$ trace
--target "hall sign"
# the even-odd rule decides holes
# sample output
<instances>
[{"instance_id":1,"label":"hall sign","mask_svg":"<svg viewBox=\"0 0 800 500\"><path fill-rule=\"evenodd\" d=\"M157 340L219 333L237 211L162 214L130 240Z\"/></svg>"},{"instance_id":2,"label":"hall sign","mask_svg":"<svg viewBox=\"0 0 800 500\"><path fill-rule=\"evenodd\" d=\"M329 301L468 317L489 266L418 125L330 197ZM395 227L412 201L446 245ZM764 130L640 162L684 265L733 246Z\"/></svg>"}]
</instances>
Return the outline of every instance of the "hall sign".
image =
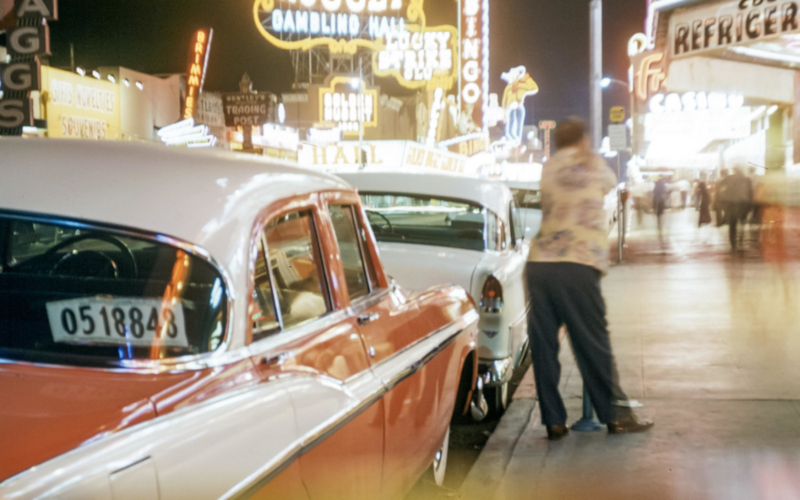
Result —
<instances>
[{"instance_id":1,"label":"hall sign","mask_svg":"<svg viewBox=\"0 0 800 500\"><path fill-rule=\"evenodd\" d=\"M319 114L321 122L339 128L346 135L358 134L362 123L364 128L376 128L378 123L377 112L379 95L377 88L365 88L366 84L358 78L346 77L334 77L327 88L323 87L319 89Z\"/></svg>"},{"instance_id":2,"label":"hall sign","mask_svg":"<svg viewBox=\"0 0 800 500\"><path fill-rule=\"evenodd\" d=\"M403 31L406 20L413 22L425 20L422 10L423 0L256 0L254 4L254 17L257 28L268 41L280 48L287 50L306 50L318 46L328 46L332 52L354 54L359 46L379 50L380 44L377 39L383 38L389 33Z\"/></svg>"},{"instance_id":3,"label":"hall sign","mask_svg":"<svg viewBox=\"0 0 800 500\"><path fill-rule=\"evenodd\" d=\"M339 145L317 146L306 144L301 145L298 157L301 166L334 171L352 171L361 168L361 151L363 151L367 167L402 172L427 172L434 171L467 174L472 171L466 157L442 149L429 147L410 141L370 141L363 143L363 148L357 143L343 143Z\"/></svg>"},{"instance_id":4,"label":"hall sign","mask_svg":"<svg viewBox=\"0 0 800 500\"><path fill-rule=\"evenodd\" d=\"M18 25L6 32L8 54L11 56L11 63L0 65L0 88L4 93L4 98L0 100L0 133L18 135L20 127L34 125L33 103L29 92L41 90L41 71L38 56L50 54L49 39L49 27L46 22L58 19L58 0L14 0L14 9ZM44 24L37 26L20 26L19 20L44 19ZM11 97L11 94L22 94Z\"/></svg>"},{"instance_id":5,"label":"hall sign","mask_svg":"<svg viewBox=\"0 0 800 500\"><path fill-rule=\"evenodd\" d=\"M445 83L447 90L458 80L458 30L451 26L443 26L421 30L409 25L407 29L389 32L385 38L385 49L374 53L374 67L376 76L394 76L400 84L408 88L419 88L424 86L435 77L445 77L446 83L440 78L436 78L439 84Z\"/></svg>"},{"instance_id":6,"label":"hall sign","mask_svg":"<svg viewBox=\"0 0 800 500\"><path fill-rule=\"evenodd\" d=\"M776 38L782 35L800 32L800 2L781 0L730 0L725 2L674 12L669 20L669 40L670 52L673 57L690 56L738 44L757 42Z\"/></svg>"}]
</instances>

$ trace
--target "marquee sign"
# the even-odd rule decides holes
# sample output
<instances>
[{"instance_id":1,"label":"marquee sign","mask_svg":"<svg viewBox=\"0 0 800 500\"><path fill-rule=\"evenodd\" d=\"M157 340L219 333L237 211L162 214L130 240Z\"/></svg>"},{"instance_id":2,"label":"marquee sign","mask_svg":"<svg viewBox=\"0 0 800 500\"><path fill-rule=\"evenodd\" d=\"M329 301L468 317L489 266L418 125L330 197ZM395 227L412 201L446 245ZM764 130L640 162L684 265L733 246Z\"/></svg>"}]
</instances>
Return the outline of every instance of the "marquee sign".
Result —
<instances>
[{"instance_id":1,"label":"marquee sign","mask_svg":"<svg viewBox=\"0 0 800 500\"><path fill-rule=\"evenodd\" d=\"M49 55L49 27L46 22L58 19L58 0L14 0L14 14L18 21L16 27L6 32L8 53L11 57L11 63L0 65L0 88L4 93L4 98L0 100L0 133L18 134L20 127L34 125L33 105L29 92L41 89L41 70L38 60L39 55ZM43 24L36 26L20 26L19 20L44 19Z\"/></svg>"},{"instance_id":2,"label":"marquee sign","mask_svg":"<svg viewBox=\"0 0 800 500\"><path fill-rule=\"evenodd\" d=\"M468 124L468 132L474 132L488 129L489 85L489 0L463 0L461 8L461 91L462 114L467 115L462 120Z\"/></svg>"},{"instance_id":3,"label":"marquee sign","mask_svg":"<svg viewBox=\"0 0 800 500\"><path fill-rule=\"evenodd\" d=\"M319 46L328 46L331 52L354 54L359 46L379 51L382 44L379 40L390 33L404 31L406 22L416 22L424 26L423 0L298 0L256 0L253 8L254 20L259 31L269 42L284 50L306 50Z\"/></svg>"},{"instance_id":4,"label":"marquee sign","mask_svg":"<svg viewBox=\"0 0 800 500\"><path fill-rule=\"evenodd\" d=\"M375 75L383 77L394 76L400 84L408 88L423 88L436 76L438 85L444 83L447 89L451 88L458 79L458 30L451 26L440 26L421 29L413 25L406 25L404 29L388 33L385 38L385 48L373 55L373 64Z\"/></svg>"},{"instance_id":5,"label":"marquee sign","mask_svg":"<svg viewBox=\"0 0 800 500\"><path fill-rule=\"evenodd\" d=\"M766 0L732 0L729 1L673 13L669 21L669 41L671 57L691 56L741 43L752 43L776 38L780 36L800 32L800 1Z\"/></svg>"},{"instance_id":6,"label":"marquee sign","mask_svg":"<svg viewBox=\"0 0 800 500\"><path fill-rule=\"evenodd\" d=\"M319 92L319 113L320 121L327 124L332 124L340 128L345 135L359 134L360 124L365 128L376 128L378 124L377 114L379 93L377 88L367 88L365 83L357 78L337 76L331 79L330 87L320 87Z\"/></svg>"}]
</instances>

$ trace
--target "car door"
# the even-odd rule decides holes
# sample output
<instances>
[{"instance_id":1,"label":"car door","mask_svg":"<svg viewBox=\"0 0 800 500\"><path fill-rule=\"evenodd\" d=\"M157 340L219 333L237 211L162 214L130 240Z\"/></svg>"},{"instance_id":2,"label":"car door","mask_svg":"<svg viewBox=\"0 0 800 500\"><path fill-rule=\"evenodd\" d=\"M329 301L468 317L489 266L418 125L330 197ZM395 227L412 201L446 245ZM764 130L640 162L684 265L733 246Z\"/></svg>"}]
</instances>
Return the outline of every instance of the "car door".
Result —
<instances>
[{"instance_id":1,"label":"car door","mask_svg":"<svg viewBox=\"0 0 800 500\"><path fill-rule=\"evenodd\" d=\"M351 306L367 348L371 365L378 370L378 376L390 390L383 398L385 413L385 445L382 496L389 497L407 491L429 464L435 449L432 442L444 433L437 421L443 374L447 372L435 363L428 364L395 385L397 377L403 377L409 365L417 361L412 355L404 357L401 353L431 332L430 324L420 314L419 306L398 289L390 290L384 278L380 281L376 254L358 199L338 199L330 201L328 206L342 258L341 267L351 300Z\"/></svg>"},{"instance_id":2,"label":"car door","mask_svg":"<svg viewBox=\"0 0 800 500\"><path fill-rule=\"evenodd\" d=\"M370 395L380 391L381 385L371 372L365 349L355 320L346 310L346 301L342 300L338 276L331 274L337 258L328 219L321 217L316 197L299 211L296 203L268 221L258 244L251 309L254 360L265 380L286 377L298 378L298 386L290 394L296 410L298 431L301 437L302 455L299 461L299 474L311 500L334 498L362 499L375 498L379 492L383 453L383 405L379 399L368 405Z\"/></svg>"}]
</instances>

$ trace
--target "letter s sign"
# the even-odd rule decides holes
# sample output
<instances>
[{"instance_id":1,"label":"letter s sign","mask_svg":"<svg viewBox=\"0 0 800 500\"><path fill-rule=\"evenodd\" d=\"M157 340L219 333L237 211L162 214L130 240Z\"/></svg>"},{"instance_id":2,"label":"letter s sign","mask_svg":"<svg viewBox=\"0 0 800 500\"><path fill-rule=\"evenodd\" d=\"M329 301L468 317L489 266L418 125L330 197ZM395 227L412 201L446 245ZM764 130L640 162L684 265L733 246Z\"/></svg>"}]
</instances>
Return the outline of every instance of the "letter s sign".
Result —
<instances>
[{"instance_id":1,"label":"letter s sign","mask_svg":"<svg viewBox=\"0 0 800 500\"><path fill-rule=\"evenodd\" d=\"M0 101L0 128L17 128L23 126L33 126L32 120L33 116L32 109L32 101L29 99L4 99Z\"/></svg>"}]
</instances>

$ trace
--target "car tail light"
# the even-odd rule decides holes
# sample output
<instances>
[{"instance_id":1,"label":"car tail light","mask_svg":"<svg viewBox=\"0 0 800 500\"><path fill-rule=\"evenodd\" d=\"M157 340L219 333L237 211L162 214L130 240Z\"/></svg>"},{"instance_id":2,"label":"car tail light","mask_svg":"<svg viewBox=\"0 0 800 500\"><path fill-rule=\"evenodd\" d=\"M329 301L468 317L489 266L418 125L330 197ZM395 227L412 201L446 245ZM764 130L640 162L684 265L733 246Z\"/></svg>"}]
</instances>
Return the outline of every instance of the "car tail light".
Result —
<instances>
[{"instance_id":1,"label":"car tail light","mask_svg":"<svg viewBox=\"0 0 800 500\"><path fill-rule=\"evenodd\" d=\"M495 277L490 275L486 280L482 289L480 306L484 312L493 313L497 313L501 312L504 306L503 295L503 289L501 284Z\"/></svg>"}]
</instances>

